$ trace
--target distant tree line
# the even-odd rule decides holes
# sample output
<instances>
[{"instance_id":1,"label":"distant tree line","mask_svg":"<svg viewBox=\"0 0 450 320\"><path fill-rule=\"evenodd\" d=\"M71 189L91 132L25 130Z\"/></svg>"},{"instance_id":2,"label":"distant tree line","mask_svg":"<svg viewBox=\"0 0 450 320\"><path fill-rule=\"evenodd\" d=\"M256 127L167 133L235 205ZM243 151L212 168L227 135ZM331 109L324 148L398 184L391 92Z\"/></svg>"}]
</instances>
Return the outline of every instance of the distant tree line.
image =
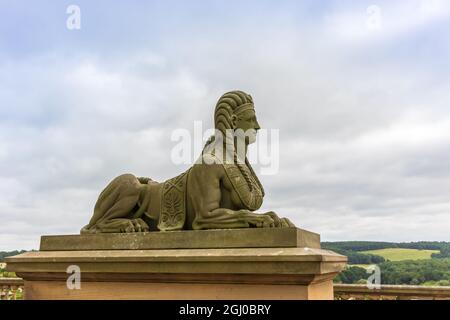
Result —
<instances>
[{"instance_id":1,"label":"distant tree line","mask_svg":"<svg viewBox=\"0 0 450 320\"><path fill-rule=\"evenodd\" d=\"M332 245L322 245L322 248L329 250L331 250L337 253L344 255L348 257L348 263L351 264L378 264L384 262L385 262L385 260L382 256L371 254L364 254L359 252L343 249L339 247L336 247Z\"/></svg>"},{"instance_id":2,"label":"distant tree line","mask_svg":"<svg viewBox=\"0 0 450 320\"><path fill-rule=\"evenodd\" d=\"M398 244L397 243L383 242L378 242L358 241L348 241L344 242L322 242L322 247L327 248L331 247L335 248L339 248L343 250L350 251L365 251L382 249L391 248L396 248Z\"/></svg>"},{"instance_id":3,"label":"distant tree line","mask_svg":"<svg viewBox=\"0 0 450 320\"><path fill-rule=\"evenodd\" d=\"M447 246L443 246L440 250L440 253L433 253L431 256L432 258L437 259L450 259L450 245L447 244Z\"/></svg>"},{"instance_id":4,"label":"distant tree line","mask_svg":"<svg viewBox=\"0 0 450 320\"><path fill-rule=\"evenodd\" d=\"M14 251L0 251L0 262L4 262L4 258L11 256L17 255L23 253L27 251L23 250L19 250L21 251L16 250Z\"/></svg>"},{"instance_id":5,"label":"distant tree line","mask_svg":"<svg viewBox=\"0 0 450 320\"><path fill-rule=\"evenodd\" d=\"M391 248L399 248L425 250L439 250L441 253L434 253L430 256L434 259L443 259L450 258L450 242L425 242L425 241L404 243L382 242L357 241L348 241L344 242L322 242L322 248L335 251L341 254L347 255L349 258L349 263L354 264L360 264L381 263L376 261L383 257L375 258L360 257L360 251L366 251ZM357 262L366 260L370 262ZM354 255L354 253L358 253L358 255Z\"/></svg>"},{"instance_id":6,"label":"distant tree line","mask_svg":"<svg viewBox=\"0 0 450 320\"><path fill-rule=\"evenodd\" d=\"M415 260L395 261L393 262L389 261L379 264L381 275L381 284L406 285L431 285L450 286L450 259L431 259L427 260ZM365 283L370 275L364 268L354 266L346 269L335 278L335 282L348 284Z\"/></svg>"},{"instance_id":7,"label":"distant tree line","mask_svg":"<svg viewBox=\"0 0 450 320\"><path fill-rule=\"evenodd\" d=\"M391 262L390 261L380 265L382 284L404 284L417 285L429 282L446 281L450 285L450 259L432 259L430 260L414 260Z\"/></svg>"},{"instance_id":8,"label":"distant tree line","mask_svg":"<svg viewBox=\"0 0 450 320\"><path fill-rule=\"evenodd\" d=\"M334 251L347 256L349 264L377 264L381 272L381 284L387 284L410 285L435 285L450 286L450 242L417 242L403 243L381 242L359 241L349 241L347 242L322 242L322 248ZM386 261L383 257L371 254L362 253L359 251L368 251L389 248L399 248L423 250L439 250L440 252L431 254L432 259L424 260ZM360 283L365 283L370 275L364 268L356 266L350 266L335 278L335 282L351 284Z\"/></svg>"},{"instance_id":9,"label":"distant tree line","mask_svg":"<svg viewBox=\"0 0 450 320\"><path fill-rule=\"evenodd\" d=\"M347 284L351 284L366 283L368 278L371 275L363 268L355 266L354 266L346 269L339 274L334 280L334 282L339 283Z\"/></svg>"}]
</instances>

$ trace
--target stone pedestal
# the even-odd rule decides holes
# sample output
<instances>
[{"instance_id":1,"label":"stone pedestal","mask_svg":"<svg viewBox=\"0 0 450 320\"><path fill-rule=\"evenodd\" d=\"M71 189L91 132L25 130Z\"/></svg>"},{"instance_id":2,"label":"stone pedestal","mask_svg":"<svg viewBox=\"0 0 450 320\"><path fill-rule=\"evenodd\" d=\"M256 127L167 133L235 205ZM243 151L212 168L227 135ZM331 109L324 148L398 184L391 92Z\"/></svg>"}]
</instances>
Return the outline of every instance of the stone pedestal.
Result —
<instances>
[{"instance_id":1,"label":"stone pedestal","mask_svg":"<svg viewBox=\"0 0 450 320\"><path fill-rule=\"evenodd\" d=\"M163 232L135 234L116 234L53 236L42 236L40 251L30 252L7 258L7 268L25 280L25 299L248 299L333 299L333 287L332 280L346 265L346 257L320 248L319 235L300 229L252 229ZM76 276L66 271L80 269L80 289L68 289L67 281L70 275L69 287L74 287Z\"/></svg>"}]
</instances>

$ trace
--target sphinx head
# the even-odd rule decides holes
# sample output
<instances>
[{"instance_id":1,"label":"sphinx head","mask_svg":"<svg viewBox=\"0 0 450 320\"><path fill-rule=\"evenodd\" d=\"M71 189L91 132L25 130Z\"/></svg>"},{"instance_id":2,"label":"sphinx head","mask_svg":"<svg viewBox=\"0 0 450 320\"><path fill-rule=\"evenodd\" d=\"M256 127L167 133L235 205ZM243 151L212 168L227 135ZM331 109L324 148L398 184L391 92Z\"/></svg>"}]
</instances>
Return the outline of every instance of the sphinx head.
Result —
<instances>
[{"instance_id":1,"label":"sphinx head","mask_svg":"<svg viewBox=\"0 0 450 320\"><path fill-rule=\"evenodd\" d=\"M257 121L254 107L253 98L248 94L242 91L231 91L221 96L217 103L214 116L215 122L215 128L221 132L224 137L227 135L227 131L233 131L237 136L244 137L246 144L255 143L257 132L260 128L258 121Z\"/></svg>"}]
</instances>

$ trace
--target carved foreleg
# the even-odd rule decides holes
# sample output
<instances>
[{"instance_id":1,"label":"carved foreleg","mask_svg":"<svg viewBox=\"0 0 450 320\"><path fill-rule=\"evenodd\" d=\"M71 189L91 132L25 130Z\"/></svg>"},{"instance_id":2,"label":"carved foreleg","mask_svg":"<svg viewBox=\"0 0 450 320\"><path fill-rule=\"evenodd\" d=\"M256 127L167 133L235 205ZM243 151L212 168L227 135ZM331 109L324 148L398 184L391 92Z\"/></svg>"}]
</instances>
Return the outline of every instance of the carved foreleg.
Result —
<instances>
[{"instance_id":1,"label":"carved foreleg","mask_svg":"<svg viewBox=\"0 0 450 320\"><path fill-rule=\"evenodd\" d=\"M266 228L275 227L275 223L270 215L257 214L247 210L240 210L236 211L228 209L220 208L196 218L193 225L193 229L217 229L248 228L252 227L261 228Z\"/></svg>"},{"instance_id":2,"label":"carved foreleg","mask_svg":"<svg viewBox=\"0 0 450 320\"><path fill-rule=\"evenodd\" d=\"M191 170L189 191L188 195L189 199L192 204L195 214L195 218L191 227L196 230L203 229L215 229L246 228L253 227L262 228L275 227L275 222L269 214L257 214L247 210L233 210L226 208L220 208L221 196L221 180L224 176L223 166L205 165L200 165Z\"/></svg>"}]
</instances>

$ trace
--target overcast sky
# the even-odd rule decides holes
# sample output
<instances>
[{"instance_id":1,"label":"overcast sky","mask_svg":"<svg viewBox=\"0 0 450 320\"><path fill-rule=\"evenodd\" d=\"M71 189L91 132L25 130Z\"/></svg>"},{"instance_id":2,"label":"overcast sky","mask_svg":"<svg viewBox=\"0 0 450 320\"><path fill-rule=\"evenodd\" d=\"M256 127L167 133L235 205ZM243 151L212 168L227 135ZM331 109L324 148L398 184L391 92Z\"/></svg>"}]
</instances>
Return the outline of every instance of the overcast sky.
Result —
<instances>
[{"instance_id":1,"label":"overcast sky","mask_svg":"<svg viewBox=\"0 0 450 320\"><path fill-rule=\"evenodd\" d=\"M194 121L203 121L204 129L213 126L213 110L219 96L228 90L239 89L252 93L261 127L280 130L280 165L277 175L261 175L266 191L264 208L288 217L298 226L321 234L323 240L372 240L387 241L450 240L450 31L450 0L373 1L205 1L67 1L0 1L0 250L37 249L42 234L76 234L90 218L98 194L113 177L128 172L162 181L179 174L190 166L172 164L170 153L175 144L170 138L174 129L194 130ZM67 6L77 4L81 10L81 30L70 30L66 28Z\"/></svg>"}]
</instances>

